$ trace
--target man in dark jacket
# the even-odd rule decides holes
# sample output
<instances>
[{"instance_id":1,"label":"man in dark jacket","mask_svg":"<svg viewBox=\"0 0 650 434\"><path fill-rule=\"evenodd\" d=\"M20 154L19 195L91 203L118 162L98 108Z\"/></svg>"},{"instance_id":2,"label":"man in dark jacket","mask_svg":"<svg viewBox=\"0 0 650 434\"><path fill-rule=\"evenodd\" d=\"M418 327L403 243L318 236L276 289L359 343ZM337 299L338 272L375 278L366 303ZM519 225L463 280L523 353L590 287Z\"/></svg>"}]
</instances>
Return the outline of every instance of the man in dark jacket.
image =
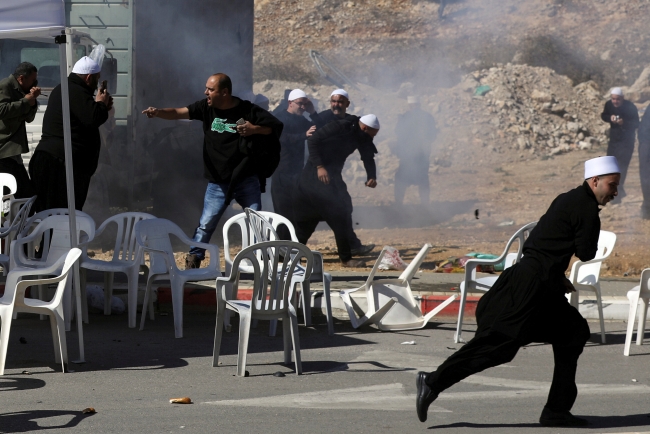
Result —
<instances>
[{"instance_id":1,"label":"man in dark jacket","mask_svg":"<svg viewBox=\"0 0 650 434\"><path fill-rule=\"evenodd\" d=\"M349 155L358 149L367 174L367 181L365 185L371 188L376 188L376 168L373 155L377 152L372 140L379 131L379 123L375 115L367 115L354 122L343 120L332 122L319 129L308 139L309 159L301 174L294 200L294 211L296 234L300 242L306 244L320 221L325 221L334 232L340 259L344 267L357 267L365 265L360 261L352 260L348 229L352 224L352 201L341 173L346 160Z\"/></svg>"},{"instance_id":2,"label":"man in dark jacket","mask_svg":"<svg viewBox=\"0 0 650 434\"><path fill-rule=\"evenodd\" d=\"M17 198L23 198L30 197L34 194L32 185L22 160L21 154L29 152L25 122L30 123L34 120L38 107L37 98L41 92L37 79L37 68L29 62L22 62L16 69L14 73L0 82L0 172L13 175L17 183L17 190L14 195Z\"/></svg>"},{"instance_id":3,"label":"man in dark jacket","mask_svg":"<svg viewBox=\"0 0 650 434\"><path fill-rule=\"evenodd\" d=\"M287 109L276 113L276 116L284 125L280 138L281 148L281 157L279 165L273 175L271 189L274 211L290 220L295 227L295 221L293 213L293 199L299 177L304 165L305 153L305 142L317 128L303 116L306 105L310 102L305 93L300 89L293 89L289 95ZM289 240L290 236L288 230L281 225L278 229L278 236L282 239Z\"/></svg>"},{"instance_id":4,"label":"man in dark jacket","mask_svg":"<svg viewBox=\"0 0 650 434\"><path fill-rule=\"evenodd\" d=\"M97 168L101 145L99 127L107 120L114 101L106 90L100 91L94 96L100 77L100 67L95 61L85 55L74 66L72 72L67 78L68 82L70 102L70 120L76 209L81 211L86 200L91 178ZM42 137L29 164L29 172L38 196L34 206L36 211L54 208L64 208L68 206L66 182L61 84L55 87L50 95L43 121Z\"/></svg>"},{"instance_id":5,"label":"man in dark jacket","mask_svg":"<svg viewBox=\"0 0 650 434\"><path fill-rule=\"evenodd\" d=\"M637 108L632 102L625 100L621 88L616 87L611 90L611 99L605 103L604 109L601 115L602 120L610 124L609 141L607 155L614 156L617 158L621 171L621 177L618 197L614 200L614 204L619 203L626 195L624 186L629 165L634 149L634 145L636 136L635 132L639 125L639 117Z\"/></svg>"},{"instance_id":6,"label":"man in dark jacket","mask_svg":"<svg viewBox=\"0 0 650 434\"><path fill-rule=\"evenodd\" d=\"M279 140L283 126L273 115L253 104L232 95L232 81L226 74L218 73L208 77L204 93L208 97L186 107L157 109L151 106L142 112L149 118L157 117L165 120L188 119L202 121L204 134L203 152L204 168L204 176L208 179L202 215L193 237L194 241L208 243L217 226L220 219L233 198L244 208L248 207L254 210L261 210L261 195L260 174L271 165L271 173L279 162ZM205 255L205 249L192 246L186 258L186 268L198 268ZM270 149L277 149L277 160L272 161L276 155L268 155L268 161L260 161L256 156L257 151L265 152ZM267 178L270 173L263 173Z\"/></svg>"},{"instance_id":7,"label":"man in dark jacket","mask_svg":"<svg viewBox=\"0 0 650 434\"><path fill-rule=\"evenodd\" d=\"M646 219L650 219L650 110L646 109L640 124L638 131L639 149L639 168L642 192L643 193L642 218Z\"/></svg>"},{"instance_id":8,"label":"man in dark jacket","mask_svg":"<svg viewBox=\"0 0 650 434\"><path fill-rule=\"evenodd\" d=\"M604 206L616 196L620 173L615 157L607 156L593 159L585 162L585 182L580 186L557 197L532 231L523 248L523 255L520 262L505 270L492 287L479 301L476 314L478 328L474 338L431 373L419 372L417 378L416 412L420 421L426 421L428 408L441 392L467 377L483 370L511 361L521 347L533 342L549 342L553 347L555 367L548 399L540 418L540 423L545 426L585 426L586 420L573 416L570 412L577 396L575 380L578 359L590 335L589 326L578 310L568 303L565 294L576 290L564 274L574 254L582 261L592 260L596 254L600 230L599 205Z\"/></svg>"},{"instance_id":9,"label":"man in dark jacket","mask_svg":"<svg viewBox=\"0 0 650 434\"><path fill-rule=\"evenodd\" d=\"M348 92L343 89L335 89L330 96L330 108L318 113L314 110L313 104L308 103L305 109L309 114L310 118L317 128L321 128L329 123L341 120L346 120L357 123L358 117L346 112L349 107L351 102L350 101ZM352 256L362 256L371 252L376 245L371 243L364 245L357 236L352 225L352 221L350 221L350 225L347 231L350 244Z\"/></svg>"}]
</instances>

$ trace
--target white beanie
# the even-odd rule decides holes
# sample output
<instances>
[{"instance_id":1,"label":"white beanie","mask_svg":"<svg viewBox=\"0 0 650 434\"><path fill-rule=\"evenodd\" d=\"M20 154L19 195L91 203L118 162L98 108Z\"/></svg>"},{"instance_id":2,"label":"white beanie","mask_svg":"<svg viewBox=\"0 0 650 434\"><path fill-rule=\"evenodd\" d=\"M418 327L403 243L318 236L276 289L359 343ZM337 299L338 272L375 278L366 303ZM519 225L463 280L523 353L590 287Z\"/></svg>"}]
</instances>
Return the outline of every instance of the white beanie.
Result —
<instances>
[{"instance_id":1,"label":"white beanie","mask_svg":"<svg viewBox=\"0 0 650 434\"><path fill-rule=\"evenodd\" d=\"M76 62L73 68L72 72L78 74L93 74L100 73L101 69L98 63L89 57L88 56L84 56Z\"/></svg>"},{"instance_id":2,"label":"white beanie","mask_svg":"<svg viewBox=\"0 0 650 434\"><path fill-rule=\"evenodd\" d=\"M621 88L619 87L615 87L611 90L610 94L613 95L623 96L623 92Z\"/></svg>"},{"instance_id":3,"label":"white beanie","mask_svg":"<svg viewBox=\"0 0 650 434\"><path fill-rule=\"evenodd\" d=\"M288 97L288 101L292 101L297 99L300 98L306 98L307 96L305 92L303 90L299 89L295 89L291 91Z\"/></svg>"},{"instance_id":4,"label":"white beanie","mask_svg":"<svg viewBox=\"0 0 650 434\"><path fill-rule=\"evenodd\" d=\"M330 98L335 95L340 95L348 99L349 99L349 96L347 92L343 89L336 89L331 93Z\"/></svg>"},{"instance_id":5,"label":"white beanie","mask_svg":"<svg viewBox=\"0 0 650 434\"><path fill-rule=\"evenodd\" d=\"M371 128L375 129L379 129L380 125L377 117L373 114L369 114L360 118L360 122Z\"/></svg>"},{"instance_id":6,"label":"white beanie","mask_svg":"<svg viewBox=\"0 0 650 434\"><path fill-rule=\"evenodd\" d=\"M603 156L592 159L585 161L585 174L584 178L587 179L597 176L620 173L620 171L616 157L612 156Z\"/></svg>"}]
</instances>

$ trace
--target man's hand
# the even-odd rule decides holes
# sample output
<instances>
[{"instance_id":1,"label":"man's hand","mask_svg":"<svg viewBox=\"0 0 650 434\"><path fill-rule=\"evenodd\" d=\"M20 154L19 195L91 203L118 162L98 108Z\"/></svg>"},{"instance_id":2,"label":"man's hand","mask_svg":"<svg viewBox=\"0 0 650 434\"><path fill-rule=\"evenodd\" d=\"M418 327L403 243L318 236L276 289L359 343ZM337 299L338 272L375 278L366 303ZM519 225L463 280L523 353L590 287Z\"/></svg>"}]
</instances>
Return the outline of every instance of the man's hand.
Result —
<instances>
[{"instance_id":1,"label":"man's hand","mask_svg":"<svg viewBox=\"0 0 650 434\"><path fill-rule=\"evenodd\" d=\"M311 114L315 113L315 109L312 101L308 99L306 104L304 107L305 111L306 111L310 114Z\"/></svg>"},{"instance_id":2,"label":"man's hand","mask_svg":"<svg viewBox=\"0 0 650 434\"><path fill-rule=\"evenodd\" d=\"M245 123L236 127L237 132L243 137L246 137L252 135L258 134L263 135L267 135L272 133L272 128L263 126L255 125L247 121Z\"/></svg>"},{"instance_id":3,"label":"man's hand","mask_svg":"<svg viewBox=\"0 0 650 434\"><path fill-rule=\"evenodd\" d=\"M322 182L327 185L329 184L329 178L327 170L323 167L322 166L317 168L317 171L318 179Z\"/></svg>"},{"instance_id":4,"label":"man's hand","mask_svg":"<svg viewBox=\"0 0 650 434\"><path fill-rule=\"evenodd\" d=\"M35 105L37 97L41 94L41 88L39 87L32 87L29 92L25 97L30 105Z\"/></svg>"},{"instance_id":5,"label":"man's hand","mask_svg":"<svg viewBox=\"0 0 650 434\"><path fill-rule=\"evenodd\" d=\"M565 294L569 294L576 291L575 287L573 285L568 279L564 279L563 283L565 287Z\"/></svg>"},{"instance_id":6,"label":"man's hand","mask_svg":"<svg viewBox=\"0 0 650 434\"><path fill-rule=\"evenodd\" d=\"M153 107L150 107L142 111L142 114L144 114L149 118L154 118L156 117L158 113L158 109Z\"/></svg>"},{"instance_id":7,"label":"man's hand","mask_svg":"<svg viewBox=\"0 0 650 434\"><path fill-rule=\"evenodd\" d=\"M316 126L313 126L308 129L306 133L306 137L311 137L315 131L316 130Z\"/></svg>"},{"instance_id":8,"label":"man's hand","mask_svg":"<svg viewBox=\"0 0 650 434\"><path fill-rule=\"evenodd\" d=\"M619 125L623 125L623 120L621 117L614 115L612 115L610 119L611 119L611 122L616 124Z\"/></svg>"},{"instance_id":9,"label":"man's hand","mask_svg":"<svg viewBox=\"0 0 650 434\"><path fill-rule=\"evenodd\" d=\"M109 110L112 108L113 104L113 99L110 95L106 90L102 91L98 91L96 95L95 101L97 102L101 102L105 104Z\"/></svg>"},{"instance_id":10,"label":"man's hand","mask_svg":"<svg viewBox=\"0 0 650 434\"><path fill-rule=\"evenodd\" d=\"M369 179L365 184L367 187L374 188L377 186L377 183L375 179Z\"/></svg>"}]
</instances>

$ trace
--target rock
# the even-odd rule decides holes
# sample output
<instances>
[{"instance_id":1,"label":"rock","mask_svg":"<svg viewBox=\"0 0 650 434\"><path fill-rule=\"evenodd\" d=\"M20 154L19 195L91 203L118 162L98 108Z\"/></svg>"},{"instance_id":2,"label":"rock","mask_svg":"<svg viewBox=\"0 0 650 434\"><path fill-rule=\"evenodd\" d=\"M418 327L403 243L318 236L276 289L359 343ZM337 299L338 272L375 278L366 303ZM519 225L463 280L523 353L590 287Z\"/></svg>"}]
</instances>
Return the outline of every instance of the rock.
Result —
<instances>
[{"instance_id":1,"label":"rock","mask_svg":"<svg viewBox=\"0 0 650 434\"><path fill-rule=\"evenodd\" d=\"M531 94L531 98L536 101L538 102L545 103L552 102L552 96L544 92L538 91L536 88Z\"/></svg>"},{"instance_id":2,"label":"rock","mask_svg":"<svg viewBox=\"0 0 650 434\"><path fill-rule=\"evenodd\" d=\"M568 122L566 126L568 130L569 131L573 133L578 133L580 130L580 124L576 122Z\"/></svg>"},{"instance_id":3,"label":"rock","mask_svg":"<svg viewBox=\"0 0 650 434\"><path fill-rule=\"evenodd\" d=\"M578 148L581 150L588 150L592 148L592 144L588 142L580 141L578 143Z\"/></svg>"},{"instance_id":4,"label":"rock","mask_svg":"<svg viewBox=\"0 0 650 434\"><path fill-rule=\"evenodd\" d=\"M607 50L600 55L601 60L602 60L606 61L611 59L611 50Z\"/></svg>"}]
</instances>

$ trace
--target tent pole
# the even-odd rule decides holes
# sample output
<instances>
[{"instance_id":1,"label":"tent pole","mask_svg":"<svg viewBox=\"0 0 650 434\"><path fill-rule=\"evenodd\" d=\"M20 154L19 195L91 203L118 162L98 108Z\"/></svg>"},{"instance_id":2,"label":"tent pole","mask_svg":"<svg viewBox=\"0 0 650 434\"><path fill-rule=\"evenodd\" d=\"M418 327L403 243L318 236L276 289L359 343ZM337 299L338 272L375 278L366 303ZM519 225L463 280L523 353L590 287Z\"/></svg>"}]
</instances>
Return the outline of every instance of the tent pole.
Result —
<instances>
[{"instance_id":1,"label":"tent pole","mask_svg":"<svg viewBox=\"0 0 650 434\"><path fill-rule=\"evenodd\" d=\"M59 46L60 67L63 120L64 144L66 175L67 194L70 226L70 238L71 248L78 247L74 187L73 164L71 138L70 113L70 106L68 82L69 69L68 60L73 61L68 56L72 54L71 45L71 36L67 28L65 38L58 37L55 39ZM79 345L79 359L71 361L74 363L85 363L85 357L83 333L83 321L81 305L81 295L79 263L78 261L74 263L73 274L74 292L76 304L76 322L78 331Z\"/></svg>"}]
</instances>

